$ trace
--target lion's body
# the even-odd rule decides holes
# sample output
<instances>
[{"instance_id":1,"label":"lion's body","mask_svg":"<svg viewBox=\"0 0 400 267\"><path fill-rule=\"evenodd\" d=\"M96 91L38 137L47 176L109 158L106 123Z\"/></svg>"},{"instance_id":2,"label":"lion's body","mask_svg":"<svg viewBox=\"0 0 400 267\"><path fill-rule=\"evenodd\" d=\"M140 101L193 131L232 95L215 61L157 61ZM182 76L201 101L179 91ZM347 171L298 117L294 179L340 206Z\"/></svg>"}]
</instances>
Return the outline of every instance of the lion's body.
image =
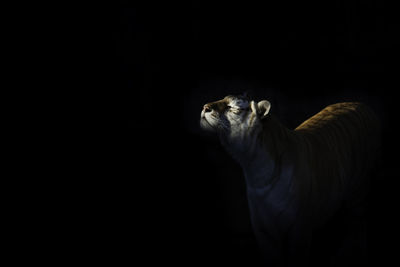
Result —
<instances>
[{"instance_id":1,"label":"lion's body","mask_svg":"<svg viewBox=\"0 0 400 267\"><path fill-rule=\"evenodd\" d=\"M301 153L298 165L298 176L295 182L299 192L303 198L309 198L307 203L312 207L312 220L317 226L334 213L336 209L344 205L348 207L361 208L363 202L368 189L368 174L374 164L379 152L379 121L373 112L366 105L359 103L339 103L327 107L303 123L294 130L301 146Z\"/></svg>"},{"instance_id":2,"label":"lion's body","mask_svg":"<svg viewBox=\"0 0 400 267\"><path fill-rule=\"evenodd\" d=\"M379 153L380 127L377 117L366 105L359 103L342 103L331 105L304 122L294 130L286 129L273 115L268 115L269 105L263 117L260 117L260 110L266 102L262 103L257 107L252 100L250 113L243 113L239 119L230 114L224 117L224 109L219 110L219 121L225 120L225 125L220 132L221 141L234 158L241 164L246 180L250 213L253 229L267 262L279 265L284 252L284 246L288 247L291 264L298 266L305 257L310 246L312 231L323 225L340 209L346 209L348 214L354 215L357 221L362 217L364 202L368 188L368 175ZM208 108L218 104L220 109L229 98L209 104ZM211 117L205 120L213 121ZM243 124L236 124L241 120Z\"/></svg>"}]
</instances>

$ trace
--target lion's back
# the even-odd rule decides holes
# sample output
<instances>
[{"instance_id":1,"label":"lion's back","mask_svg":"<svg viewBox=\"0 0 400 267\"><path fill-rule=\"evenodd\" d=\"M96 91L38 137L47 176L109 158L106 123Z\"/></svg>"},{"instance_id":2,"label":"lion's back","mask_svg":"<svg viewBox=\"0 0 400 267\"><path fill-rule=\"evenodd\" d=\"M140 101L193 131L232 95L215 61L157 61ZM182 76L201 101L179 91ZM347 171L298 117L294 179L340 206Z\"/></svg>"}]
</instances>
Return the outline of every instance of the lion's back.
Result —
<instances>
[{"instance_id":1,"label":"lion's back","mask_svg":"<svg viewBox=\"0 0 400 267\"><path fill-rule=\"evenodd\" d=\"M362 145L366 148L376 149L379 145L380 127L379 121L375 113L365 104L358 102L345 102L331 105L328 106L298 126L295 130L298 133L315 137L320 141L326 144L330 143L336 146L347 147L352 147L358 145L356 144Z\"/></svg>"},{"instance_id":2,"label":"lion's back","mask_svg":"<svg viewBox=\"0 0 400 267\"><path fill-rule=\"evenodd\" d=\"M295 131L301 138L304 142L304 155L307 155L307 166L309 170L309 180L317 195L313 199L315 206L316 212L321 209L329 202L337 204L342 200L354 203L364 198L367 191L368 183L367 178L371 166L373 166L378 155L380 143L380 124L376 115L369 107L364 104L356 102L348 102L335 104L328 106L318 113L298 126Z\"/></svg>"},{"instance_id":3,"label":"lion's back","mask_svg":"<svg viewBox=\"0 0 400 267\"><path fill-rule=\"evenodd\" d=\"M325 108L298 126L295 130L298 131L324 131L325 127L331 128L331 126L346 127L351 127L351 125L355 125L360 128L359 130L363 130L362 126L379 127L379 123L376 116L372 110L366 105L362 103L358 102L344 102L330 105Z\"/></svg>"}]
</instances>

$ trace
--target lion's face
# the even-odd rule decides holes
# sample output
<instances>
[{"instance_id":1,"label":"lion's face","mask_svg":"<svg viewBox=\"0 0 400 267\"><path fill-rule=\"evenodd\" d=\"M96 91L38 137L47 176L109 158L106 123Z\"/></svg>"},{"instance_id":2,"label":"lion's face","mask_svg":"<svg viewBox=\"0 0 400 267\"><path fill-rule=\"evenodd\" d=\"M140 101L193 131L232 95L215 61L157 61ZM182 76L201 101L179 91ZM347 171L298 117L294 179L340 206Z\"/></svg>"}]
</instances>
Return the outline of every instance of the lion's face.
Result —
<instances>
[{"instance_id":1,"label":"lion's face","mask_svg":"<svg viewBox=\"0 0 400 267\"><path fill-rule=\"evenodd\" d=\"M235 96L229 95L221 100L209 103L204 106L201 115L200 124L203 129L208 131L215 132L228 136L239 136L243 137L247 134L262 126L260 124L261 119L267 115L270 106L269 102L265 100L260 102L257 105L254 101L250 101L246 96Z\"/></svg>"}]
</instances>

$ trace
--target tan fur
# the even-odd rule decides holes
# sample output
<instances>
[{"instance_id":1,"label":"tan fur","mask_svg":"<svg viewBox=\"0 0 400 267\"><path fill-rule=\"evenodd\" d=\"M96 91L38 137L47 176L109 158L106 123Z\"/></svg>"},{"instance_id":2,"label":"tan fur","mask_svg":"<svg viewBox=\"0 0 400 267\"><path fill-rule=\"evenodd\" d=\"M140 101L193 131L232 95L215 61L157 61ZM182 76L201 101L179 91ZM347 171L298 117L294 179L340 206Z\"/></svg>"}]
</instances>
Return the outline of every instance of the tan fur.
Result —
<instances>
[{"instance_id":1,"label":"tan fur","mask_svg":"<svg viewBox=\"0 0 400 267\"><path fill-rule=\"evenodd\" d=\"M277 161L281 154L294 166L294 182L293 186L298 203L302 203L302 210L308 210L309 219L318 225L331 216L340 205L354 206L358 205L363 201L368 189L368 184L367 176L376 159L379 155L380 131L380 125L376 116L369 107L361 103L338 103L327 107L301 124L293 131L283 126L272 116L263 122L263 143Z\"/></svg>"},{"instance_id":2,"label":"tan fur","mask_svg":"<svg viewBox=\"0 0 400 267\"><path fill-rule=\"evenodd\" d=\"M368 177L375 160L379 157L380 135L380 126L377 117L366 105L359 103L340 103L329 106L307 120L293 130L286 128L272 115L268 113L270 106L267 101L261 101L256 105L254 101L250 102L251 110L242 110L237 117L229 108L231 96L204 106L201 116L201 126L206 130L211 130L218 133L222 144L241 165L246 179L248 200L253 230L267 263L279 263L286 241L289 248L291 266L299 266L299 261L305 262L313 230L326 222L341 208L345 208L355 217L362 215L365 197L369 186Z\"/></svg>"}]
</instances>

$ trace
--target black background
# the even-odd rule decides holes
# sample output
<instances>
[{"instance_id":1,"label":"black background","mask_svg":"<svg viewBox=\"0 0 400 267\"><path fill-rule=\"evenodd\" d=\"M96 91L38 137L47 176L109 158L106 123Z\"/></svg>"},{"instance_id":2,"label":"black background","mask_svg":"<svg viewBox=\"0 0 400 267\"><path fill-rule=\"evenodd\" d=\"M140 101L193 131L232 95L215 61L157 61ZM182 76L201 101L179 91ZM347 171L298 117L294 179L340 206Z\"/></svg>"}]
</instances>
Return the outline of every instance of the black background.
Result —
<instances>
[{"instance_id":1,"label":"black background","mask_svg":"<svg viewBox=\"0 0 400 267\"><path fill-rule=\"evenodd\" d=\"M171 262L179 265L239 263L254 267L257 263L257 248L251 232L245 192L245 183L239 167L225 152L214 137L204 134L198 126L202 104L250 89L256 100L269 99L273 105L271 110L288 128L293 128L328 104L343 101L362 101L368 103L381 118L383 125L383 164L374 183L368 215L369 239L368 243L370 263L384 265L395 259L397 248L389 241L397 237L395 217L397 208L396 167L397 132L396 119L398 80L398 27L395 9L383 1L319 1L315 3L301 1L285 2L269 1L262 4L204 1L187 1L179 3L163 3L130 4L122 2L117 10L110 10L103 15L110 21L111 35L104 36L112 55L105 60L105 71L112 81L99 87L111 92L109 100L104 102L118 111L104 116L111 124L113 154L108 156L112 170L96 181L99 190L95 222L88 227L95 237L95 258L113 261ZM321 257L321 266L325 265L325 259Z\"/></svg>"}]
</instances>

